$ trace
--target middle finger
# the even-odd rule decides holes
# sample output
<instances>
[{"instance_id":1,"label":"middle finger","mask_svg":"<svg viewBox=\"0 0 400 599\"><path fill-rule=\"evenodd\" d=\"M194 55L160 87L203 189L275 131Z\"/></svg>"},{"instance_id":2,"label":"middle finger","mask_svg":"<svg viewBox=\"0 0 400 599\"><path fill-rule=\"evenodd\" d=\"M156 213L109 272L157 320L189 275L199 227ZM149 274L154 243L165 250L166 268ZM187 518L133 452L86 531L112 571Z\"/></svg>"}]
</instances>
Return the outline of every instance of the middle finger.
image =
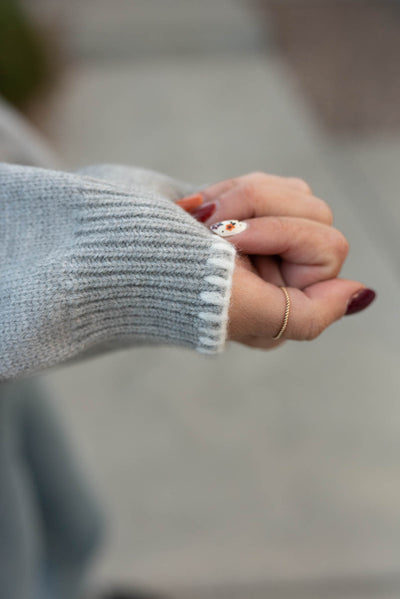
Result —
<instances>
[{"instance_id":1,"label":"middle finger","mask_svg":"<svg viewBox=\"0 0 400 599\"><path fill-rule=\"evenodd\" d=\"M228 234L229 241L236 246L239 251L249 255L268 256L280 256L282 260L280 267L283 279L288 285L301 289L316 282L336 277L339 273L348 252L349 247L346 239L341 232L332 227L307 219L288 217L261 217L241 222L237 227L237 221L227 221L212 225L211 230L225 238Z\"/></svg>"}]
</instances>

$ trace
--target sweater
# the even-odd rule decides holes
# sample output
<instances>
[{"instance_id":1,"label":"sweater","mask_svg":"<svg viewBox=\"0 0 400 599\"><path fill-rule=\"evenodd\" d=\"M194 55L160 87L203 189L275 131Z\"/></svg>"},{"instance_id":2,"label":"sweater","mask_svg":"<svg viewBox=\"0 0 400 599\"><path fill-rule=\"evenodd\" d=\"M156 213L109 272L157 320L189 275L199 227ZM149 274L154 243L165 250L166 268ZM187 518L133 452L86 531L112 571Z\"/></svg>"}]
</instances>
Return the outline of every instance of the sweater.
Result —
<instances>
[{"instance_id":1,"label":"sweater","mask_svg":"<svg viewBox=\"0 0 400 599\"><path fill-rule=\"evenodd\" d=\"M222 351L226 340L229 301L235 254L234 246L214 235L173 202L191 191L190 187L151 171L120 166L101 165L84 169L74 173L0 163L0 381L15 379L54 366L114 349L136 345L181 345L210 355Z\"/></svg>"}]
</instances>

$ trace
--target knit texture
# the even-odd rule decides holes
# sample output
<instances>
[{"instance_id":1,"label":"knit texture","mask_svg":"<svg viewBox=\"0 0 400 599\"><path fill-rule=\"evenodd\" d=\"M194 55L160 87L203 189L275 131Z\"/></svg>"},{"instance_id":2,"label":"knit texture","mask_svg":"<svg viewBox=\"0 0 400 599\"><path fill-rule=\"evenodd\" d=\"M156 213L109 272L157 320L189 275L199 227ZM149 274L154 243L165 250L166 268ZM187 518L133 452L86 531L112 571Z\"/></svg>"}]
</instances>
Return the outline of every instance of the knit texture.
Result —
<instances>
[{"instance_id":1,"label":"knit texture","mask_svg":"<svg viewBox=\"0 0 400 599\"><path fill-rule=\"evenodd\" d=\"M221 351L225 344L230 292L235 253L232 245L214 235L171 201L180 195L171 179L146 171L120 167L120 184L109 180L110 167L100 167L75 174L0 163L0 381L11 379L71 360L116 348L142 344L176 344L212 354Z\"/></svg>"}]
</instances>

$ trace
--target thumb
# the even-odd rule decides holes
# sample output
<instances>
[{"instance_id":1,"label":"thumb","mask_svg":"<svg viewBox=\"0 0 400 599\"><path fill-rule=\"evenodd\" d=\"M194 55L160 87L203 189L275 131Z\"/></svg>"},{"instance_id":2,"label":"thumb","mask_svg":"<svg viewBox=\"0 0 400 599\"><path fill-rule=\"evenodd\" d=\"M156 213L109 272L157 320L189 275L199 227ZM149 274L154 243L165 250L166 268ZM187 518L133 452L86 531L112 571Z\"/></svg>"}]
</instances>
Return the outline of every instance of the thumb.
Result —
<instances>
[{"instance_id":1,"label":"thumb","mask_svg":"<svg viewBox=\"0 0 400 599\"><path fill-rule=\"evenodd\" d=\"M347 314L351 314L362 310L372 303L376 296L374 291L355 281L338 278L316 283L307 287L301 291L294 289L287 290L294 297L291 301L291 325L288 334L284 336L294 339L312 340L319 336L330 325Z\"/></svg>"}]
</instances>

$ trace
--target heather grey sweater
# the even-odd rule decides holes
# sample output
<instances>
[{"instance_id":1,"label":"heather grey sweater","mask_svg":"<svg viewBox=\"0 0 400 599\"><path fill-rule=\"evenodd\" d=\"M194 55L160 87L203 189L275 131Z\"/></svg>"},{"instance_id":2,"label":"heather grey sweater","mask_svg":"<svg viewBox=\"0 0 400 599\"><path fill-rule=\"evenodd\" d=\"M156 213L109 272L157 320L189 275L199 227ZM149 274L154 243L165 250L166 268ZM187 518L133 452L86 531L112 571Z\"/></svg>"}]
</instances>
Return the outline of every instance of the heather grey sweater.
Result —
<instances>
[{"instance_id":1,"label":"heather grey sweater","mask_svg":"<svg viewBox=\"0 0 400 599\"><path fill-rule=\"evenodd\" d=\"M76 174L0 163L0 381L16 378L64 362L116 348L142 344L173 344L186 346L205 353L214 353L222 350L225 342L229 299L235 252L231 244L215 236L171 201L183 196L191 188L151 171L106 165L86 168Z\"/></svg>"}]
</instances>

